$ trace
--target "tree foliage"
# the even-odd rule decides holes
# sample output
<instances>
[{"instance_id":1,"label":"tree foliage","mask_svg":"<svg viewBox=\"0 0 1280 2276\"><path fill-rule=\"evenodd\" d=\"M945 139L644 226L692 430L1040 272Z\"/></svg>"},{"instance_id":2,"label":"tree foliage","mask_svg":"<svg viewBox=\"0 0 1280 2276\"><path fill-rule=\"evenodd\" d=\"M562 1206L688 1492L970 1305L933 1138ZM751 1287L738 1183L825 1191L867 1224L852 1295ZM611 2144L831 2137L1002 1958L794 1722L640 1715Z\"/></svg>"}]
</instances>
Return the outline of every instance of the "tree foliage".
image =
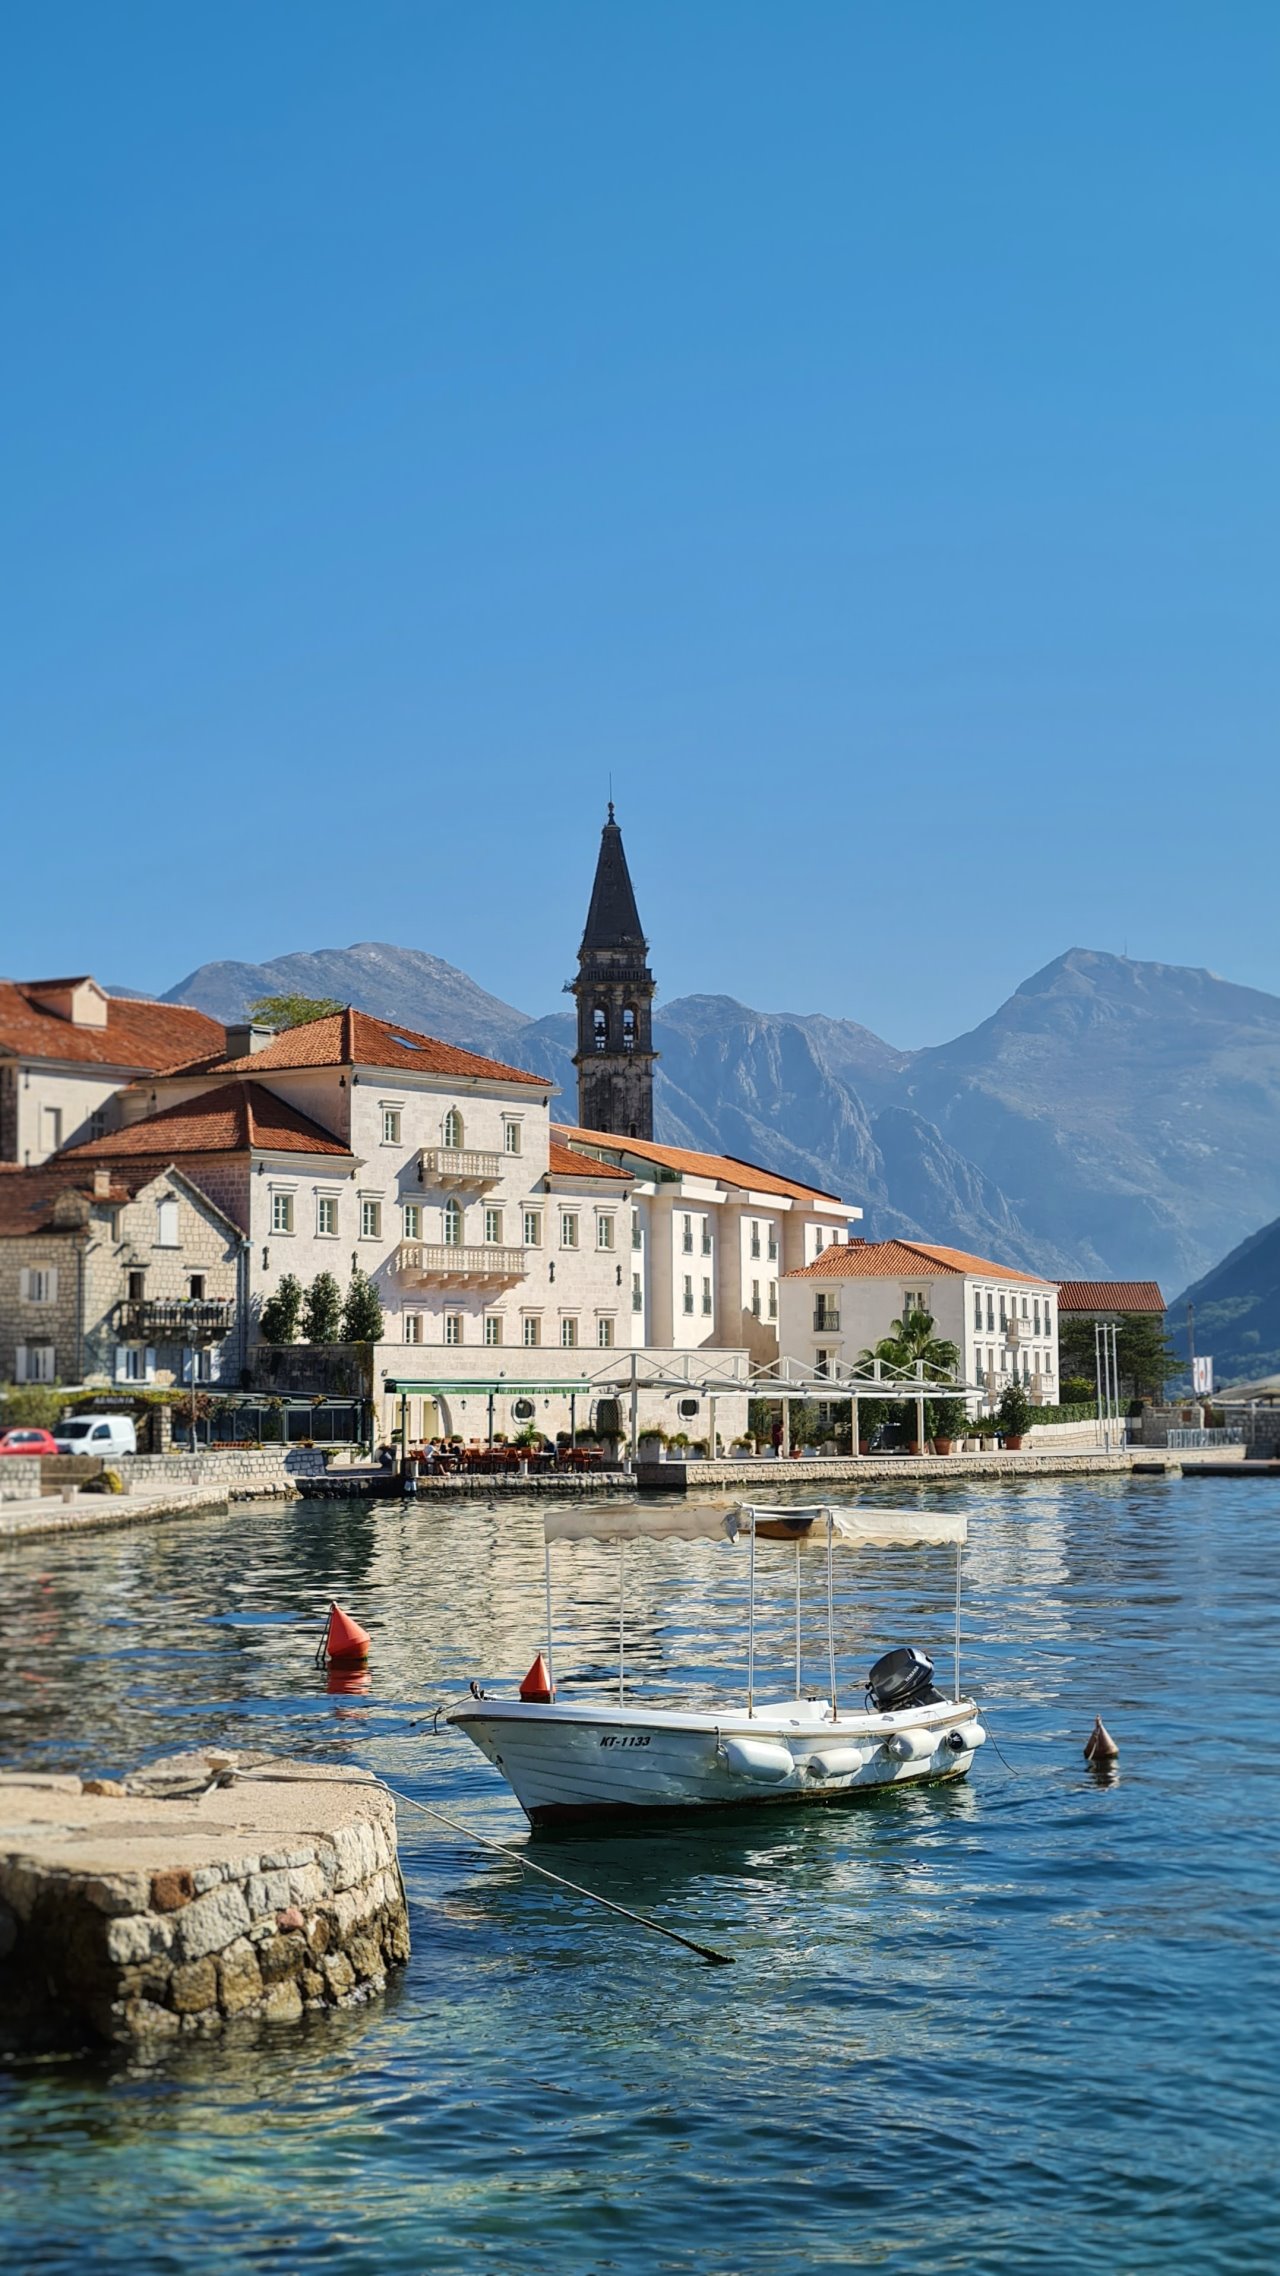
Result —
<instances>
[{"instance_id":1,"label":"tree foliage","mask_svg":"<svg viewBox=\"0 0 1280 2276\"><path fill-rule=\"evenodd\" d=\"M327 998L312 999L300 994L286 993L261 997L248 1004L248 1016L253 1023L280 1031L302 1025L342 1011L345 1007L340 1000Z\"/></svg>"},{"instance_id":2,"label":"tree foliage","mask_svg":"<svg viewBox=\"0 0 1280 2276\"><path fill-rule=\"evenodd\" d=\"M343 1298L338 1282L328 1271L319 1273L308 1289L301 1310L301 1327L303 1340L310 1344L326 1344L338 1342L341 1333L343 1313Z\"/></svg>"},{"instance_id":3,"label":"tree foliage","mask_svg":"<svg viewBox=\"0 0 1280 2276\"><path fill-rule=\"evenodd\" d=\"M1121 1396L1163 1398L1165 1381L1183 1373L1186 1365L1169 1343L1162 1314L1149 1314L1117 1319L1116 1356ZM1086 1378L1093 1396L1096 1377L1095 1317L1082 1315L1059 1320L1059 1378Z\"/></svg>"},{"instance_id":4,"label":"tree foliage","mask_svg":"<svg viewBox=\"0 0 1280 2276\"><path fill-rule=\"evenodd\" d=\"M259 1323L260 1333L264 1341L274 1344L289 1344L296 1339L303 1300L302 1286L293 1274L285 1274L275 1292L263 1303Z\"/></svg>"},{"instance_id":5,"label":"tree foliage","mask_svg":"<svg viewBox=\"0 0 1280 2276\"><path fill-rule=\"evenodd\" d=\"M997 1411L1001 1431L1010 1436L1022 1436L1031 1425L1033 1411L1029 1397L1021 1382L1015 1378L1001 1391Z\"/></svg>"},{"instance_id":6,"label":"tree foliage","mask_svg":"<svg viewBox=\"0 0 1280 2276\"><path fill-rule=\"evenodd\" d=\"M55 1387L27 1384L5 1386L0 1396L0 1432L16 1428L41 1428L53 1430L60 1419L67 1395Z\"/></svg>"},{"instance_id":7,"label":"tree foliage","mask_svg":"<svg viewBox=\"0 0 1280 2276\"><path fill-rule=\"evenodd\" d=\"M358 1268L353 1272L342 1314L342 1340L351 1343L372 1343L380 1340L384 1329L383 1312L377 1292L362 1269Z\"/></svg>"},{"instance_id":8,"label":"tree foliage","mask_svg":"<svg viewBox=\"0 0 1280 2276\"><path fill-rule=\"evenodd\" d=\"M859 1373L870 1373L875 1361L900 1373L914 1374L917 1364L923 1362L925 1379L936 1382L954 1380L960 1364L960 1352L953 1342L935 1337L933 1315L918 1307L892 1323L889 1333L872 1348L860 1353L857 1364Z\"/></svg>"}]
</instances>

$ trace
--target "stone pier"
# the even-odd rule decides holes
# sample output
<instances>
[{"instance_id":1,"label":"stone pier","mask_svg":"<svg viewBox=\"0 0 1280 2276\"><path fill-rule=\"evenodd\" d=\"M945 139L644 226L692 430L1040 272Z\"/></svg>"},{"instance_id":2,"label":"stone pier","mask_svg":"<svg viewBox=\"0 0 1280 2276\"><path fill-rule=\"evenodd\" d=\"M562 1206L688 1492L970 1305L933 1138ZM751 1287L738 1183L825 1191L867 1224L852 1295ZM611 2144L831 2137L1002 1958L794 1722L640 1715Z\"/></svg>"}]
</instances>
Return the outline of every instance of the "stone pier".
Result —
<instances>
[{"instance_id":1,"label":"stone pier","mask_svg":"<svg viewBox=\"0 0 1280 2276\"><path fill-rule=\"evenodd\" d=\"M120 1782L32 1772L0 1775L0 2052L68 2050L102 2042L125 2047L217 2034L241 2018L291 2023L308 2011L352 2004L381 1989L409 1952L407 1912L397 1859L394 1803L367 1772L214 1749L162 1761Z\"/></svg>"}]
</instances>

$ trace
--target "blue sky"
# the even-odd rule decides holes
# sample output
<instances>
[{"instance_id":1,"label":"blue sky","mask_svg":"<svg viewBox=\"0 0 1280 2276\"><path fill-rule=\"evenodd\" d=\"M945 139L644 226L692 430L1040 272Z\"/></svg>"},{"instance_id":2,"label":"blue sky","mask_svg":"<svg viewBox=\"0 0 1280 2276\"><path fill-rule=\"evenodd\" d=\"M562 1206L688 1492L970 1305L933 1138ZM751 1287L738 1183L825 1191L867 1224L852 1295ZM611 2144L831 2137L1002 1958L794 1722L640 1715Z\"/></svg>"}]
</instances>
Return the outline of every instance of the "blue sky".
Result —
<instances>
[{"instance_id":1,"label":"blue sky","mask_svg":"<svg viewBox=\"0 0 1280 2276\"><path fill-rule=\"evenodd\" d=\"M0 370L4 513L0 733L6 776L0 971L76 970L159 991L200 961L379 938L433 950L532 1012L554 1008L577 944L610 772L663 994L720 990L761 1006L846 1014L907 1045L956 1033L1073 942L1198 965L1280 991L1275 783L1280 13L1272 4L999 5L890 0L490 4L16 0L6 17L0 139L6 349Z\"/></svg>"}]
</instances>

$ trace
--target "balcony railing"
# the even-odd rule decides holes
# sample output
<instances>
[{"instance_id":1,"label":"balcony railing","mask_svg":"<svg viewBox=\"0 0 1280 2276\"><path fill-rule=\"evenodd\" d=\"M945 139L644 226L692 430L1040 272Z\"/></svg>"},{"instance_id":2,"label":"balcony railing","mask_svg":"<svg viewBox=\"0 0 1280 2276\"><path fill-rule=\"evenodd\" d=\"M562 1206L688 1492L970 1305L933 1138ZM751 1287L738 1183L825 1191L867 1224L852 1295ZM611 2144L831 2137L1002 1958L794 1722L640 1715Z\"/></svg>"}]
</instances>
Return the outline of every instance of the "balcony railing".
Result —
<instances>
[{"instance_id":1,"label":"balcony railing","mask_svg":"<svg viewBox=\"0 0 1280 2276\"><path fill-rule=\"evenodd\" d=\"M840 1329L840 1312L816 1307L813 1318L813 1327L815 1332L825 1332L838 1333Z\"/></svg>"},{"instance_id":2,"label":"balcony railing","mask_svg":"<svg viewBox=\"0 0 1280 2276\"><path fill-rule=\"evenodd\" d=\"M524 1277L526 1270L525 1248L495 1244L461 1245L401 1242L394 1253L393 1269L396 1274L414 1280L446 1283L514 1281Z\"/></svg>"},{"instance_id":3,"label":"balcony railing","mask_svg":"<svg viewBox=\"0 0 1280 2276\"><path fill-rule=\"evenodd\" d=\"M502 1174L502 1158L498 1153L471 1149L440 1147L424 1147L419 1155L423 1182L439 1186L464 1185L483 1187L498 1182Z\"/></svg>"},{"instance_id":4,"label":"balcony railing","mask_svg":"<svg viewBox=\"0 0 1280 2276\"><path fill-rule=\"evenodd\" d=\"M133 1299L121 1303L119 1316L120 1331L125 1338L152 1339L192 1344L218 1340L231 1332L235 1324L236 1306L232 1300Z\"/></svg>"}]
</instances>

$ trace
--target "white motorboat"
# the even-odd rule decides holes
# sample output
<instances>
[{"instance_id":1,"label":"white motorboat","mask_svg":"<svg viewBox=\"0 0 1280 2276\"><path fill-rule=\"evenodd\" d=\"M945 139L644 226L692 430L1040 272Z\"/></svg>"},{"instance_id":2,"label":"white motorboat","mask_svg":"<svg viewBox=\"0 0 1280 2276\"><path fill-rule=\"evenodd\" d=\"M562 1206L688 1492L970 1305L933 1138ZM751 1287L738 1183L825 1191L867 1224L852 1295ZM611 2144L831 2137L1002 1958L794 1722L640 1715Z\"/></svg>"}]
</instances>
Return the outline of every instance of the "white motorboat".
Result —
<instances>
[{"instance_id":1,"label":"white motorboat","mask_svg":"<svg viewBox=\"0 0 1280 2276\"><path fill-rule=\"evenodd\" d=\"M967 1528L963 1513L820 1506L791 1509L681 1507L555 1510L545 1516L546 1647L513 1697L479 1692L448 1716L504 1775L534 1828L596 1820L629 1822L644 1813L733 1808L764 1803L838 1803L892 1785L926 1783L963 1777L985 1736L974 1701L962 1694L960 1682L961 1557ZM736 1702L662 1706L626 1700L625 1555L627 1544L674 1539L746 1542L749 1564L746 1697ZM954 1546L956 1561L954 1661L950 1697L934 1688L932 1662L910 1645L885 1654L871 1671L863 1705L839 1704L834 1643L833 1555L836 1551ZM551 1544L585 1540L616 1544L619 1551L619 1661L616 1699L559 1697L554 1678ZM757 1542L795 1542L796 1651L794 1697L769 1700L755 1698ZM825 1545L827 1680L825 1696L805 1696L801 1668L801 1576L804 1551Z\"/></svg>"}]
</instances>

